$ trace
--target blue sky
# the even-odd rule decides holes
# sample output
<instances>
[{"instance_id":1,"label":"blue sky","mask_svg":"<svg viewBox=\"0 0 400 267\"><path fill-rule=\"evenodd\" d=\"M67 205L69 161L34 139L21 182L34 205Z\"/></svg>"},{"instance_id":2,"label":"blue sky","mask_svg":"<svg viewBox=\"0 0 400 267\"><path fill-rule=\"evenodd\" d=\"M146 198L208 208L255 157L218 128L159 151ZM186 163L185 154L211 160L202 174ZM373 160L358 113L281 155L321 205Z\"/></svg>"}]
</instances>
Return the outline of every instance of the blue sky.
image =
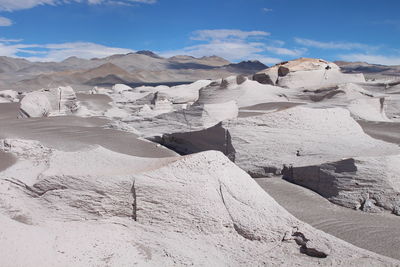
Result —
<instances>
[{"instance_id":1,"label":"blue sky","mask_svg":"<svg viewBox=\"0 0 400 267\"><path fill-rule=\"evenodd\" d=\"M400 65L400 0L394 0L215 0L43 0L0 0L0 55L20 57L42 61L60 61L72 55L85 58L102 57L117 53L126 53L139 50L152 50L164 56L183 54L197 56L218 55L233 61L257 59L269 65L285 60L301 57L316 57L331 60L365 61L379 64Z\"/></svg>"}]
</instances>

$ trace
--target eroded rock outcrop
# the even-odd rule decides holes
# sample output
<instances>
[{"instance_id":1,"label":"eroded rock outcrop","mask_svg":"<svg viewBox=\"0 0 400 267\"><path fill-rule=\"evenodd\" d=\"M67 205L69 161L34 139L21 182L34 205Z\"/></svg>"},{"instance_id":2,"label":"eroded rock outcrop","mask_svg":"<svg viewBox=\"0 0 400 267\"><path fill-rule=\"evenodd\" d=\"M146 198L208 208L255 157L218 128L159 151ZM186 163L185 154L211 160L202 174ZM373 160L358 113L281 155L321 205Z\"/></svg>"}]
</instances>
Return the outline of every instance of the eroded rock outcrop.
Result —
<instances>
[{"instance_id":1,"label":"eroded rock outcrop","mask_svg":"<svg viewBox=\"0 0 400 267\"><path fill-rule=\"evenodd\" d=\"M283 178L294 183L308 188L316 192L336 204L354 209L359 209L368 212L381 212L386 210L400 216L400 167L400 155L392 155L394 156L370 157L360 157L345 159L339 161L326 163L319 165L300 167L289 167L285 169Z\"/></svg>"},{"instance_id":2,"label":"eroded rock outcrop","mask_svg":"<svg viewBox=\"0 0 400 267\"><path fill-rule=\"evenodd\" d=\"M19 100L19 93L17 91L9 90L3 90L1 91L0 92L0 103L7 103L18 102Z\"/></svg>"},{"instance_id":3,"label":"eroded rock outcrop","mask_svg":"<svg viewBox=\"0 0 400 267\"><path fill-rule=\"evenodd\" d=\"M61 115L68 115L73 113L77 111L79 107L77 102L77 98L75 92L71 87L67 86L68 87L61 87L49 89L28 93L24 96L20 102L20 117L43 117Z\"/></svg>"},{"instance_id":4,"label":"eroded rock outcrop","mask_svg":"<svg viewBox=\"0 0 400 267\"><path fill-rule=\"evenodd\" d=\"M365 134L360 126L351 116L350 112L342 108L331 108L321 109L299 106L288 109L251 117L240 118L223 122L222 126L229 131L232 137L232 143L236 150L236 164L256 177L266 177L268 173L279 174L284 164L296 166L305 166L324 163L358 155L362 156L373 155L400 154L400 149L395 145L376 140Z\"/></svg>"},{"instance_id":5,"label":"eroded rock outcrop","mask_svg":"<svg viewBox=\"0 0 400 267\"><path fill-rule=\"evenodd\" d=\"M231 138L229 131L223 128L221 123L216 125L205 130L196 131L190 132L174 133L170 134L165 134L161 137L155 137L150 139L177 152L182 155L186 155L210 150L220 151L221 152L234 162L235 160L235 155L236 151L232 145Z\"/></svg>"},{"instance_id":6,"label":"eroded rock outcrop","mask_svg":"<svg viewBox=\"0 0 400 267\"><path fill-rule=\"evenodd\" d=\"M295 60L280 63L272 67L253 75L253 79L263 84L267 84L276 85L289 88L304 88L308 89L328 87L343 83L356 82L354 83L365 82L365 77L361 74L345 74L341 72L339 67L334 63L320 59L304 58L300 58Z\"/></svg>"}]
</instances>

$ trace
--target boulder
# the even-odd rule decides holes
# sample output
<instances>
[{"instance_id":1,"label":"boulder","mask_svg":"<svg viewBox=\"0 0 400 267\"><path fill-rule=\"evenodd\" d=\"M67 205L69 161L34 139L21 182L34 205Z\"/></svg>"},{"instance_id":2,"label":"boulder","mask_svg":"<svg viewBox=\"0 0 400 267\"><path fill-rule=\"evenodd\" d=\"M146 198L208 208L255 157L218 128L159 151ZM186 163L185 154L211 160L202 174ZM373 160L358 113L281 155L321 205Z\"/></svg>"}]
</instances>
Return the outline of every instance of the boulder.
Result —
<instances>
[{"instance_id":1,"label":"boulder","mask_svg":"<svg viewBox=\"0 0 400 267\"><path fill-rule=\"evenodd\" d=\"M25 95L20 102L20 117L42 117L51 116L68 115L73 113L77 111L79 107L77 100L76 94L72 88L68 86L69 87L61 87L32 92Z\"/></svg>"},{"instance_id":2,"label":"boulder","mask_svg":"<svg viewBox=\"0 0 400 267\"><path fill-rule=\"evenodd\" d=\"M30 92L32 93L27 93L22 99L20 102L20 108L19 117L25 118L38 117L45 117L49 116L51 111L52 111L52 106L46 93L44 92Z\"/></svg>"},{"instance_id":3,"label":"boulder","mask_svg":"<svg viewBox=\"0 0 400 267\"><path fill-rule=\"evenodd\" d=\"M260 82L258 83L263 84L276 85L278 80L278 67L275 66L259 72L253 75L252 79L255 81Z\"/></svg>"},{"instance_id":4,"label":"boulder","mask_svg":"<svg viewBox=\"0 0 400 267\"><path fill-rule=\"evenodd\" d=\"M11 90L2 90L4 91L0 91L0 103L7 103L18 102L19 100L19 96L18 92Z\"/></svg>"}]
</instances>

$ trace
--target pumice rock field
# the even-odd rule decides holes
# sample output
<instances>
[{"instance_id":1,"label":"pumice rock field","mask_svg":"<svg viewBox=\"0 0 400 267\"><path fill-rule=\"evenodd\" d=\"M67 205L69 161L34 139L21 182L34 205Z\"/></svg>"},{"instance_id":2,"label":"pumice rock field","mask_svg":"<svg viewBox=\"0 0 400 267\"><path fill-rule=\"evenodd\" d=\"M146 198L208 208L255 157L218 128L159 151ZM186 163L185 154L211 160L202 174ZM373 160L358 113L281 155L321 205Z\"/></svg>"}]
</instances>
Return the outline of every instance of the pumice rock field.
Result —
<instances>
[{"instance_id":1,"label":"pumice rock field","mask_svg":"<svg viewBox=\"0 0 400 267\"><path fill-rule=\"evenodd\" d=\"M34 63L12 58L0 58L13 68L3 69L0 102L0 266L352 266L400 266L400 76L368 72L369 64L357 72L357 63L327 61L322 59L302 58L280 63L270 67L256 61L234 64L218 57L197 58L185 56L165 58L148 51L133 54L119 55L92 60L73 58L50 66L54 72L32 70L49 67L49 63ZM152 68L138 72L131 65L139 60ZM178 66L192 70L177 71Z\"/></svg>"}]
</instances>

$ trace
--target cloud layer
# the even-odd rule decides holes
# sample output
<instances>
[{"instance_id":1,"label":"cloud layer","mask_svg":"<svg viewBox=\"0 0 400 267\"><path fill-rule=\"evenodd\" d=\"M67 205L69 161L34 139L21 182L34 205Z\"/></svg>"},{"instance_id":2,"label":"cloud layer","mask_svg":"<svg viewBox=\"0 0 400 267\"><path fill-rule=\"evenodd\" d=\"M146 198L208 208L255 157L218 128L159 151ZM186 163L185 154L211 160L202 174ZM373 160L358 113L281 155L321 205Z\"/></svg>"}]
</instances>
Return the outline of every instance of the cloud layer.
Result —
<instances>
[{"instance_id":1,"label":"cloud layer","mask_svg":"<svg viewBox=\"0 0 400 267\"><path fill-rule=\"evenodd\" d=\"M43 45L33 44L24 44L18 43L22 40L14 40L0 39L0 55L14 57L22 57L32 61L61 61L69 57L74 56L87 59L99 57L106 57L115 54L124 54L135 51L130 49L111 47L88 42L77 42L57 44L47 44Z\"/></svg>"},{"instance_id":2,"label":"cloud layer","mask_svg":"<svg viewBox=\"0 0 400 267\"><path fill-rule=\"evenodd\" d=\"M7 26L11 26L13 24L11 20L7 18L0 16L0 26L4 26L3 27Z\"/></svg>"},{"instance_id":3,"label":"cloud layer","mask_svg":"<svg viewBox=\"0 0 400 267\"><path fill-rule=\"evenodd\" d=\"M100 0L0 0L0 11L12 11L24 9L28 9L32 8L36 6L45 5L57 5L66 4L74 2L78 3L97 4L113 4L117 3L121 4L125 4L127 5L136 3L151 4L157 2L157 0Z\"/></svg>"},{"instance_id":4,"label":"cloud layer","mask_svg":"<svg viewBox=\"0 0 400 267\"><path fill-rule=\"evenodd\" d=\"M238 61L243 60L256 59L268 65L274 64L282 61L281 56L286 56L297 57L303 55L307 50L306 48L296 49L291 49L283 47L286 44L282 41L270 39L271 33L264 31L246 31L235 29L217 29L213 30L199 30L192 33L190 39L198 43L196 44L179 49L170 51L161 51L160 54L164 56L171 56L179 54L191 55L196 57L217 55L225 58L231 61Z\"/></svg>"}]
</instances>

